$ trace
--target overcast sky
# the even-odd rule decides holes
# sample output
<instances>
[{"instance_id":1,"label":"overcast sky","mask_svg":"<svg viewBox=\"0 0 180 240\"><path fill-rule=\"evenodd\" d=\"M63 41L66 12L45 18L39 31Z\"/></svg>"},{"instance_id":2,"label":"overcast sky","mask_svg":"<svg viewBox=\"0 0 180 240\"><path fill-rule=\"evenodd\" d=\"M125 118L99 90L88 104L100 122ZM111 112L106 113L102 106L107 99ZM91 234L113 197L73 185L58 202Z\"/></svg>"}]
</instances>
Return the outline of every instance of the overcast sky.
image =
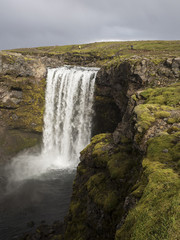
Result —
<instances>
[{"instance_id":1,"label":"overcast sky","mask_svg":"<svg viewBox=\"0 0 180 240\"><path fill-rule=\"evenodd\" d=\"M29 47L72 44L86 43L105 40L163 40L180 40L180 0L0 0L0 49L8 49L25 47Z\"/></svg>"}]
</instances>

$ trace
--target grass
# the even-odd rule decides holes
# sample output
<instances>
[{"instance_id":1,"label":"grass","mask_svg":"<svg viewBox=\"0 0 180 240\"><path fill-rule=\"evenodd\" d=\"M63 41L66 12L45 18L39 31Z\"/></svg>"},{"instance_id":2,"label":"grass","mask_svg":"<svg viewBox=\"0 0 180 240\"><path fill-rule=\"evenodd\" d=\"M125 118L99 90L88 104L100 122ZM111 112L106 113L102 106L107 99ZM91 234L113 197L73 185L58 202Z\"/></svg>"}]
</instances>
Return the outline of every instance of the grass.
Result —
<instances>
[{"instance_id":1,"label":"grass","mask_svg":"<svg viewBox=\"0 0 180 240\"><path fill-rule=\"evenodd\" d=\"M152 162L149 158L143 160L144 174L148 179L148 183L144 191L143 195L141 199L135 208L130 211L127 217L124 225L116 233L116 240L142 240L146 239L151 240L178 240L180 235L179 227L180 221L180 181L177 173L170 168L166 168L163 164L157 161Z\"/></svg>"},{"instance_id":2,"label":"grass","mask_svg":"<svg viewBox=\"0 0 180 240\"><path fill-rule=\"evenodd\" d=\"M178 125L180 120L179 115L179 93L180 87L179 82L166 87L161 88L147 89L140 93L144 100L144 104L139 104L135 109L137 116L137 126L145 130L152 126L159 119L167 118L167 122L171 125L163 132L155 137L149 139L147 143L147 151L142 162L143 170L141 177L137 183L133 186L131 195L139 199L140 199L135 208L130 210L122 227L116 231L116 235L115 240L142 240L146 239L151 240L176 240L180 239L180 181L179 177L180 167L180 129Z\"/></svg>"},{"instance_id":3,"label":"grass","mask_svg":"<svg viewBox=\"0 0 180 240\"><path fill-rule=\"evenodd\" d=\"M139 94L146 99L145 103L152 104L158 104L170 106L175 107L179 107L180 99L180 82L175 83L167 87L161 88L154 88L156 89L149 88Z\"/></svg>"},{"instance_id":4,"label":"grass","mask_svg":"<svg viewBox=\"0 0 180 240\"><path fill-rule=\"evenodd\" d=\"M75 56L83 55L84 56L97 58L99 61L104 63L107 60L118 58L125 58L133 56L133 55L150 57L155 55L159 60L161 57L176 56L180 56L180 41L126 41L122 42L98 42L87 44L82 44L80 50L78 45L54 46L45 47L29 48L23 48L19 49L9 50L11 52L21 53L25 55L51 55L49 56L56 55L60 55L69 53ZM133 45L134 50L131 50L131 45Z\"/></svg>"}]
</instances>

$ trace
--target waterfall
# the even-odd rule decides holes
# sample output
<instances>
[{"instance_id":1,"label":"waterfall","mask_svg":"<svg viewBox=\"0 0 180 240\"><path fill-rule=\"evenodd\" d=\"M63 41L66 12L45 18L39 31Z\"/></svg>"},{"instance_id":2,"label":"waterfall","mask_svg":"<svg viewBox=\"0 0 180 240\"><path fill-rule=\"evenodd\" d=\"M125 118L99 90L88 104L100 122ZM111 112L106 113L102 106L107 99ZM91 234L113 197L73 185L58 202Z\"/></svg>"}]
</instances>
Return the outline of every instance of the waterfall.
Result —
<instances>
[{"instance_id":1,"label":"waterfall","mask_svg":"<svg viewBox=\"0 0 180 240\"><path fill-rule=\"evenodd\" d=\"M95 78L98 70L97 68L71 67L66 66L53 69L48 69L45 105L44 123L43 140L43 154L53 154L61 163L68 164L77 165L79 157L79 153L90 141L92 121L92 115L93 111L92 109Z\"/></svg>"},{"instance_id":2,"label":"waterfall","mask_svg":"<svg viewBox=\"0 0 180 240\"><path fill-rule=\"evenodd\" d=\"M46 90L45 99L44 127L43 132L43 146L40 153L25 152L15 157L7 168L10 173L9 179L13 181L19 181L32 178L35 178L49 171L54 170L73 169L78 165L80 151L90 142L93 110L92 109L93 102L94 84L98 68L72 67L68 66L64 66L60 68L48 69Z\"/></svg>"}]
</instances>

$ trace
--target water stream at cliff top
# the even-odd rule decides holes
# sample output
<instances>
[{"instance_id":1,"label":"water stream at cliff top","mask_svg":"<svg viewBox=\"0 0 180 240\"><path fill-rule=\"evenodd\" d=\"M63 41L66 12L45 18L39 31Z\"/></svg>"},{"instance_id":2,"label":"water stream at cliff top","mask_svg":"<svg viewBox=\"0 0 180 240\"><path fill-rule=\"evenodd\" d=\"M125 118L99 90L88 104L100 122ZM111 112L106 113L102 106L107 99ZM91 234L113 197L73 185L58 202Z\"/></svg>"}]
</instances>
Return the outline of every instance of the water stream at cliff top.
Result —
<instances>
[{"instance_id":1,"label":"water stream at cliff top","mask_svg":"<svg viewBox=\"0 0 180 240\"><path fill-rule=\"evenodd\" d=\"M93 112L92 108L93 102L94 84L98 68L90 68L65 66L55 69L48 69L47 80L45 103L44 124L42 149L37 151L26 151L13 158L10 164L5 167L6 171L0 169L1 177L4 173L6 180L4 184L1 181L0 196L0 239L6 240L15 239L14 236L18 236L26 231L26 223L33 220L38 225L42 219L51 224L53 220L62 220L67 212L68 207L72 190L72 184L75 174L75 170L79 160L79 152L89 143L91 135L92 118Z\"/></svg>"}]
</instances>

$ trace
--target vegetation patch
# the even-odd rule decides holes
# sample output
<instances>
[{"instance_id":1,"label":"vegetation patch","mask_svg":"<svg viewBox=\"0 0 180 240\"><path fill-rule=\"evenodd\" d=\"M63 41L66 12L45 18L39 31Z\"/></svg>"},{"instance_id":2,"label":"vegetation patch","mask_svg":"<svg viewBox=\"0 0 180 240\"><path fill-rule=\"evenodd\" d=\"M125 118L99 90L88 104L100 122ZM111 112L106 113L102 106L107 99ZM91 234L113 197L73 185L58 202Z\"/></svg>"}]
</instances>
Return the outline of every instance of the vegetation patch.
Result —
<instances>
[{"instance_id":1,"label":"vegetation patch","mask_svg":"<svg viewBox=\"0 0 180 240\"><path fill-rule=\"evenodd\" d=\"M157 161L153 162L147 158L143 160L143 165L144 169L143 173L148 180L146 187L144 189L143 194L139 202L134 209L130 211L123 226L118 230L117 229L115 240L142 240L146 239L151 240L158 240L167 239L169 240L178 239L180 235L179 226L180 222L180 182L178 174L170 168L168 168L163 164Z\"/></svg>"},{"instance_id":2,"label":"vegetation patch","mask_svg":"<svg viewBox=\"0 0 180 240\"><path fill-rule=\"evenodd\" d=\"M153 88L155 89L150 88L140 93L140 95L146 99L145 102L147 104L157 104L169 106L176 107L180 107L180 82L176 83L166 87L160 88Z\"/></svg>"},{"instance_id":3,"label":"vegetation patch","mask_svg":"<svg viewBox=\"0 0 180 240\"><path fill-rule=\"evenodd\" d=\"M180 83L176 83L163 88L150 88L145 90L140 93L140 98L143 102L135 107L135 112L137 116L137 122L136 126L139 133L136 133L136 140L138 137L142 139L144 135L150 127L156 126L156 129L161 130L160 134L149 138L147 142L147 148L146 155L142 162L143 168L141 176L137 182L132 188L132 191L130 195L140 200L134 208L130 210L122 227L117 230L115 238L117 240L142 240L146 239L151 240L172 240L180 238L180 231L178 226L180 225L180 181L179 177L180 171L180 129L179 124L180 120L179 116L180 102ZM162 126L157 124L161 123L165 124ZM133 97L137 101L138 103L138 98Z\"/></svg>"},{"instance_id":4,"label":"vegetation patch","mask_svg":"<svg viewBox=\"0 0 180 240\"><path fill-rule=\"evenodd\" d=\"M114 191L109 180L105 174L103 173L99 173L95 175L94 175L88 180L87 185L88 193L91 198L93 198L93 201L97 204L103 207L104 210L109 212L115 209L118 203L117 193Z\"/></svg>"},{"instance_id":5,"label":"vegetation patch","mask_svg":"<svg viewBox=\"0 0 180 240\"><path fill-rule=\"evenodd\" d=\"M96 66L100 65L99 66L110 63L113 64L113 62L120 62L120 61L131 57L135 55L138 56L145 56L150 58L150 60L153 55L152 63L157 65L157 64L161 63L163 58L170 56L168 55L175 56L180 56L179 41L133 41L127 41L122 42L97 42L88 44L84 44L80 45L55 46L45 47L31 48L10 50L9 52L13 52L20 53L27 55L43 56L45 55L50 57L60 55L66 55L72 58L73 56L78 57L86 57L86 62L90 58L96 61ZM133 45L133 50L131 49L131 45Z\"/></svg>"},{"instance_id":6,"label":"vegetation patch","mask_svg":"<svg viewBox=\"0 0 180 240\"><path fill-rule=\"evenodd\" d=\"M147 105L141 104L143 105L139 105L135 107L135 110L134 110L137 115L137 122L136 126L139 132L143 132L149 128L154 121L155 123L155 117L153 116L151 110L150 112L150 107L154 107L153 106Z\"/></svg>"}]
</instances>

